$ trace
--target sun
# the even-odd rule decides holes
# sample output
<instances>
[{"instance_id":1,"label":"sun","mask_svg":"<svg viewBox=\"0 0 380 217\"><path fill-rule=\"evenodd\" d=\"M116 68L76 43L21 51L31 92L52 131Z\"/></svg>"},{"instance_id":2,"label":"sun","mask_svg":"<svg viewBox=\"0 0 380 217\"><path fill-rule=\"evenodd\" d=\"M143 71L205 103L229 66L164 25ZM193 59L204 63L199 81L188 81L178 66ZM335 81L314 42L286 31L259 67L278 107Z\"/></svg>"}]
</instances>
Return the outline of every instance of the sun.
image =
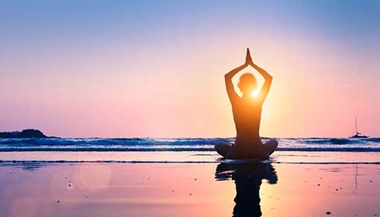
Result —
<instances>
[{"instance_id":1,"label":"sun","mask_svg":"<svg viewBox=\"0 0 380 217\"><path fill-rule=\"evenodd\" d=\"M251 92L251 97L253 98L257 98L258 97L260 92L259 89L256 89Z\"/></svg>"}]
</instances>

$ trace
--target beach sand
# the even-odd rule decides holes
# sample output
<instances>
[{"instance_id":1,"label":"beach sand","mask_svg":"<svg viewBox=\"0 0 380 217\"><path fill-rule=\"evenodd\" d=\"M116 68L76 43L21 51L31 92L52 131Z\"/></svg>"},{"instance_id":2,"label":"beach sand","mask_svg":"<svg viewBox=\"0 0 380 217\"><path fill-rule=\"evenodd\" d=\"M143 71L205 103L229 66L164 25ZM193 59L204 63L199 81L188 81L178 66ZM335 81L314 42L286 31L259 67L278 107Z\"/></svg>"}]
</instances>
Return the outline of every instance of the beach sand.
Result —
<instances>
[{"instance_id":1,"label":"beach sand","mask_svg":"<svg viewBox=\"0 0 380 217\"><path fill-rule=\"evenodd\" d=\"M380 216L379 200L380 196L380 164L258 164L208 163L44 163L20 163L2 162L0 166L0 216L40 217L49 216L172 216L233 216L234 212L240 216L254 216L261 212L265 216Z\"/></svg>"}]
</instances>

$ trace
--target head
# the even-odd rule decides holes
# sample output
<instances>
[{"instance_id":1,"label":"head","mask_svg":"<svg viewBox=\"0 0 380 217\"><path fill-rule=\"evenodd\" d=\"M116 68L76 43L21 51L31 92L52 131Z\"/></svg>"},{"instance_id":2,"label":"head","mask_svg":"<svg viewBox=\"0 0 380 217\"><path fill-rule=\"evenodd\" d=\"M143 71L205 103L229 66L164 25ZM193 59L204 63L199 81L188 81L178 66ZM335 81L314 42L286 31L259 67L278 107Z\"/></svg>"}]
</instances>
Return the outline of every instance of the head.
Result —
<instances>
[{"instance_id":1,"label":"head","mask_svg":"<svg viewBox=\"0 0 380 217\"><path fill-rule=\"evenodd\" d=\"M250 95L257 87L257 83L256 78L252 75L254 74L249 73L246 73L241 76L239 81L238 86L243 95Z\"/></svg>"}]
</instances>

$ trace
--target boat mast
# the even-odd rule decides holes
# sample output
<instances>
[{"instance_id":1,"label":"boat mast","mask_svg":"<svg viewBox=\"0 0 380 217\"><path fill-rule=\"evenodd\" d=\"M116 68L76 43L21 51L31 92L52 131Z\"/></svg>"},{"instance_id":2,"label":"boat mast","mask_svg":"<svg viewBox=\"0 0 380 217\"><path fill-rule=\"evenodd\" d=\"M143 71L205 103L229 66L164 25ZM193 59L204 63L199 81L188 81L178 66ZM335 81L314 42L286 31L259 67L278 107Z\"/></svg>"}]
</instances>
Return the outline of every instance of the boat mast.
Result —
<instances>
[{"instance_id":1,"label":"boat mast","mask_svg":"<svg viewBox=\"0 0 380 217\"><path fill-rule=\"evenodd\" d=\"M355 119L355 130L356 134L358 134L357 125L357 116Z\"/></svg>"}]
</instances>

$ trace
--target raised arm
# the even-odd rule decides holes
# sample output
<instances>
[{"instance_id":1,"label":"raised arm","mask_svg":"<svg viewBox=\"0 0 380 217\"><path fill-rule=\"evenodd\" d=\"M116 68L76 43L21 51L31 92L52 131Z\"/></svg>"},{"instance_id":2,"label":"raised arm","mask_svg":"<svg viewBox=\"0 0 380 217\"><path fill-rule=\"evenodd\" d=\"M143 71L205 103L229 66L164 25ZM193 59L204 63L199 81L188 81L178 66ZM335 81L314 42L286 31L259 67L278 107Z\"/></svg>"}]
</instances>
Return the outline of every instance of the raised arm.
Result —
<instances>
[{"instance_id":1,"label":"raised arm","mask_svg":"<svg viewBox=\"0 0 380 217\"><path fill-rule=\"evenodd\" d=\"M269 92L272 82L272 76L266 71L255 64L253 62L250 55L249 49L247 49L247 60L248 64L252 66L254 69L258 71L261 76L263 76L264 79L264 83L260 91L259 96L259 100L262 102L264 102Z\"/></svg>"},{"instance_id":2,"label":"raised arm","mask_svg":"<svg viewBox=\"0 0 380 217\"><path fill-rule=\"evenodd\" d=\"M232 70L226 74L225 75L225 82L227 93L231 103L237 99L239 98L239 97L235 91L235 90L234 86L232 82L232 78L240 71L248 66L248 62L246 61L244 64Z\"/></svg>"}]
</instances>

